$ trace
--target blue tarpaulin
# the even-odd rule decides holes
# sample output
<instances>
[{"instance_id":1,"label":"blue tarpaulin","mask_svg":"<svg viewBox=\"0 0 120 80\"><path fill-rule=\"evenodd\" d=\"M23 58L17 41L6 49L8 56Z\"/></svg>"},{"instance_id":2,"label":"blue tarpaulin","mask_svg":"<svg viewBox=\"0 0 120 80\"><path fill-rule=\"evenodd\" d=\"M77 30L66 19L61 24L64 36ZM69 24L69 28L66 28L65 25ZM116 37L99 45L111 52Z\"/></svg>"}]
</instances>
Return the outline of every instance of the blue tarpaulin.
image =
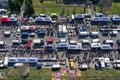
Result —
<instances>
[{"instance_id":1,"label":"blue tarpaulin","mask_svg":"<svg viewBox=\"0 0 120 80\"><path fill-rule=\"evenodd\" d=\"M93 16L92 21L100 21L100 17L94 17Z\"/></svg>"},{"instance_id":2,"label":"blue tarpaulin","mask_svg":"<svg viewBox=\"0 0 120 80\"><path fill-rule=\"evenodd\" d=\"M28 35L28 32L22 32L22 35Z\"/></svg>"},{"instance_id":3,"label":"blue tarpaulin","mask_svg":"<svg viewBox=\"0 0 120 80\"><path fill-rule=\"evenodd\" d=\"M78 46L76 45L69 45L68 48L70 50L74 50L78 49Z\"/></svg>"},{"instance_id":4,"label":"blue tarpaulin","mask_svg":"<svg viewBox=\"0 0 120 80\"><path fill-rule=\"evenodd\" d=\"M110 22L111 21L109 17L101 17L101 21Z\"/></svg>"},{"instance_id":5,"label":"blue tarpaulin","mask_svg":"<svg viewBox=\"0 0 120 80\"><path fill-rule=\"evenodd\" d=\"M101 45L101 49L104 50L108 50L112 49L110 45Z\"/></svg>"},{"instance_id":6,"label":"blue tarpaulin","mask_svg":"<svg viewBox=\"0 0 120 80\"><path fill-rule=\"evenodd\" d=\"M43 21L43 18L41 17L37 17L36 16L35 21Z\"/></svg>"},{"instance_id":7,"label":"blue tarpaulin","mask_svg":"<svg viewBox=\"0 0 120 80\"><path fill-rule=\"evenodd\" d=\"M81 26L80 31L87 31L87 27L82 27Z\"/></svg>"},{"instance_id":8,"label":"blue tarpaulin","mask_svg":"<svg viewBox=\"0 0 120 80\"><path fill-rule=\"evenodd\" d=\"M58 48L68 48L68 44L66 43L59 43L58 46Z\"/></svg>"},{"instance_id":9,"label":"blue tarpaulin","mask_svg":"<svg viewBox=\"0 0 120 80\"><path fill-rule=\"evenodd\" d=\"M76 13L75 18L83 18L85 17L81 14L77 14Z\"/></svg>"},{"instance_id":10,"label":"blue tarpaulin","mask_svg":"<svg viewBox=\"0 0 120 80\"><path fill-rule=\"evenodd\" d=\"M120 17L112 17L112 20L115 21L120 21Z\"/></svg>"}]
</instances>

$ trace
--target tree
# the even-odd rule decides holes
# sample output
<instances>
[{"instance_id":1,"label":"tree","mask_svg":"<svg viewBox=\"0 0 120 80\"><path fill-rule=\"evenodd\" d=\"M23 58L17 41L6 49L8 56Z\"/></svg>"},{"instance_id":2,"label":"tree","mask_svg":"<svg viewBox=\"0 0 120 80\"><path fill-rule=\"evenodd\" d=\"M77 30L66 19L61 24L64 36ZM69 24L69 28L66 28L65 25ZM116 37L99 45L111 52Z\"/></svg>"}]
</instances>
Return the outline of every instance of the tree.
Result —
<instances>
[{"instance_id":1,"label":"tree","mask_svg":"<svg viewBox=\"0 0 120 80\"><path fill-rule=\"evenodd\" d=\"M33 6L32 2L33 4L32 0L26 0L25 5L25 14L34 14L34 10Z\"/></svg>"},{"instance_id":2,"label":"tree","mask_svg":"<svg viewBox=\"0 0 120 80\"><path fill-rule=\"evenodd\" d=\"M12 11L20 11L20 6L21 8L22 2L19 0L14 0L16 1L12 0L9 0L9 6Z\"/></svg>"},{"instance_id":3,"label":"tree","mask_svg":"<svg viewBox=\"0 0 120 80\"><path fill-rule=\"evenodd\" d=\"M110 9L112 6L112 0L99 0L98 5L100 9L100 12L102 12L107 9Z\"/></svg>"}]
</instances>

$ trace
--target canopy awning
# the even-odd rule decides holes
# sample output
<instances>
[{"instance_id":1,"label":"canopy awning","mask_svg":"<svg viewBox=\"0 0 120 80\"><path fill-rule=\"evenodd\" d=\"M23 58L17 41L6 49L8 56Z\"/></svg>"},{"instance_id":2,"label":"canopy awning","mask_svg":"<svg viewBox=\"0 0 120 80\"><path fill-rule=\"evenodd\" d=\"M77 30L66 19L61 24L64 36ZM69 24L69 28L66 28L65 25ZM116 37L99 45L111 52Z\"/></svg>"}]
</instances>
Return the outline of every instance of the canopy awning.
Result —
<instances>
[{"instance_id":1,"label":"canopy awning","mask_svg":"<svg viewBox=\"0 0 120 80\"><path fill-rule=\"evenodd\" d=\"M43 21L45 20L41 17L37 17L36 16L35 21Z\"/></svg>"},{"instance_id":2,"label":"canopy awning","mask_svg":"<svg viewBox=\"0 0 120 80\"><path fill-rule=\"evenodd\" d=\"M35 30L36 28L36 26L29 26L29 30Z\"/></svg>"},{"instance_id":3,"label":"canopy awning","mask_svg":"<svg viewBox=\"0 0 120 80\"><path fill-rule=\"evenodd\" d=\"M34 39L33 42L35 44L40 44L41 40L39 39Z\"/></svg>"},{"instance_id":4,"label":"canopy awning","mask_svg":"<svg viewBox=\"0 0 120 80\"><path fill-rule=\"evenodd\" d=\"M101 21L108 22L110 22L111 21L109 17L101 17Z\"/></svg>"},{"instance_id":5,"label":"canopy awning","mask_svg":"<svg viewBox=\"0 0 120 80\"><path fill-rule=\"evenodd\" d=\"M28 35L30 33L26 32L22 32L22 35Z\"/></svg>"},{"instance_id":6,"label":"canopy awning","mask_svg":"<svg viewBox=\"0 0 120 80\"><path fill-rule=\"evenodd\" d=\"M116 21L120 21L120 17L119 16L115 16L111 18L113 19L111 20Z\"/></svg>"},{"instance_id":7,"label":"canopy awning","mask_svg":"<svg viewBox=\"0 0 120 80\"><path fill-rule=\"evenodd\" d=\"M25 21L27 21L30 20L26 17L22 19Z\"/></svg>"},{"instance_id":8,"label":"canopy awning","mask_svg":"<svg viewBox=\"0 0 120 80\"><path fill-rule=\"evenodd\" d=\"M21 41L17 40L12 40L12 43L19 43Z\"/></svg>"},{"instance_id":9,"label":"canopy awning","mask_svg":"<svg viewBox=\"0 0 120 80\"><path fill-rule=\"evenodd\" d=\"M58 46L58 48L68 48L68 43L59 43Z\"/></svg>"},{"instance_id":10,"label":"canopy awning","mask_svg":"<svg viewBox=\"0 0 120 80\"><path fill-rule=\"evenodd\" d=\"M68 50L77 50L78 48L78 46L76 45L68 45Z\"/></svg>"},{"instance_id":11,"label":"canopy awning","mask_svg":"<svg viewBox=\"0 0 120 80\"><path fill-rule=\"evenodd\" d=\"M91 14L85 13L87 14L84 14L85 17L91 17Z\"/></svg>"},{"instance_id":12,"label":"canopy awning","mask_svg":"<svg viewBox=\"0 0 120 80\"><path fill-rule=\"evenodd\" d=\"M52 68L60 68L60 64L54 64L53 66L52 64Z\"/></svg>"},{"instance_id":13,"label":"canopy awning","mask_svg":"<svg viewBox=\"0 0 120 80\"><path fill-rule=\"evenodd\" d=\"M92 21L101 21L100 18L101 17L94 17L93 16Z\"/></svg>"},{"instance_id":14,"label":"canopy awning","mask_svg":"<svg viewBox=\"0 0 120 80\"><path fill-rule=\"evenodd\" d=\"M9 22L9 17L7 16L2 16L1 18L1 22Z\"/></svg>"},{"instance_id":15,"label":"canopy awning","mask_svg":"<svg viewBox=\"0 0 120 80\"><path fill-rule=\"evenodd\" d=\"M84 18L83 14L77 14L76 13L75 18Z\"/></svg>"},{"instance_id":16,"label":"canopy awning","mask_svg":"<svg viewBox=\"0 0 120 80\"><path fill-rule=\"evenodd\" d=\"M29 26L21 26L21 30L28 30L29 28Z\"/></svg>"},{"instance_id":17,"label":"canopy awning","mask_svg":"<svg viewBox=\"0 0 120 80\"><path fill-rule=\"evenodd\" d=\"M10 16L9 21L13 22L17 22L17 18L15 17L11 17Z\"/></svg>"},{"instance_id":18,"label":"canopy awning","mask_svg":"<svg viewBox=\"0 0 120 80\"><path fill-rule=\"evenodd\" d=\"M46 38L45 41L48 42L53 42L53 39L51 38Z\"/></svg>"},{"instance_id":19,"label":"canopy awning","mask_svg":"<svg viewBox=\"0 0 120 80\"><path fill-rule=\"evenodd\" d=\"M101 46L101 44L99 43L91 43L91 48L100 48Z\"/></svg>"},{"instance_id":20,"label":"canopy awning","mask_svg":"<svg viewBox=\"0 0 120 80\"><path fill-rule=\"evenodd\" d=\"M104 44L106 45L101 45L101 49L104 50L111 50L112 49L110 45L108 44Z\"/></svg>"}]
</instances>

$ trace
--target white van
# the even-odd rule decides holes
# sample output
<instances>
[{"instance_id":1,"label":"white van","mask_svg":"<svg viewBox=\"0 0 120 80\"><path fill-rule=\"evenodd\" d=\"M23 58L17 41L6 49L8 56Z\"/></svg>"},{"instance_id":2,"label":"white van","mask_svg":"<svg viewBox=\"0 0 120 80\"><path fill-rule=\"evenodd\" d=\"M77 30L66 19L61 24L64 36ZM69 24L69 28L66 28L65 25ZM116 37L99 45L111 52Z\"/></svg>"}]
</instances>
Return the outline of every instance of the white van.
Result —
<instances>
[{"instance_id":1,"label":"white van","mask_svg":"<svg viewBox=\"0 0 120 80\"><path fill-rule=\"evenodd\" d=\"M17 30L17 34L20 35L21 29L19 27Z\"/></svg>"},{"instance_id":2,"label":"white van","mask_svg":"<svg viewBox=\"0 0 120 80\"><path fill-rule=\"evenodd\" d=\"M109 44L113 46L114 45L114 41L112 40L104 40L103 43L105 44Z\"/></svg>"},{"instance_id":3,"label":"white van","mask_svg":"<svg viewBox=\"0 0 120 80\"><path fill-rule=\"evenodd\" d=\"M10 36L11 34L11 32L9 31L5 31L4 34L6 36Z\"/></svg>"}]
</instances>

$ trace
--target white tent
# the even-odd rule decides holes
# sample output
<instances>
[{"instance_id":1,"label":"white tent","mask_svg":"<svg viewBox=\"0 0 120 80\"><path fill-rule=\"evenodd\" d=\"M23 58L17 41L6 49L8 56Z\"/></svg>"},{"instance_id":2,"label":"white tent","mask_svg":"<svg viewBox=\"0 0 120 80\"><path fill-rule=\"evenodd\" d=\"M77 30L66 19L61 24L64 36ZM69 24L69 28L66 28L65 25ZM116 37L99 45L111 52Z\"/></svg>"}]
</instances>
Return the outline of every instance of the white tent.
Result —
<instances>
[{"instance_id":1,"label":"white tent","mask_svg":"<svg viewBox=\"0 0 120 80\"><path fill-rule=\"evenodd\" d=\"M76 41L74 40L70 40L70 45L73 45L71 44L76 45Z\"/></svg>"},{"instance_id":2,"label":"white tent","mask_svg":"<svg viewBox=\"0 0 120 80\"><path fill-rule=\"evenodd\" d=\"M78 43L77 46L78 44L78 49L81 49L79 50L83 49L82 44L83 43Z\"/></svg>"},{"instance_id":3,"label":"white tent","mask_svg":"<svg viewBox=\"0 0 120 80\"><path fill-rule=\"evenodd\" d=\"M100 48L101 46L101 44L99 43L91 43L91 48Z\"/></svg>"},{"instance_id":4,"label":"white tent","mask_svg":"<svg viewBox=\"0 0 120 80\"><path fill-rule=\"evenodd\" d=\"M99 32L91 32L91 35L95 36L93 35L98 36L99 34Z\"/></svg>"},{"instance_id":5,"label":"white tent","mask_svg":"<svg viewBox=\"0 0 120 80\"><path fill-rule=\"evenodd\" d=\"M8 67L8 63L9 57L5 57L4 63L4 67Z\"/></svg>"},{"instance_id":6,"label":"white tent","mask_svg":"<svg viewBox=\"0 0 120 80\"><path fill-rule=\"evenodd\" d=\"M82 40L82 43L85 44L90 44L90 41L88 40Z\"/></svg>"},{"instance_id":7,"label":"white tent","mask_svg":"<svg viewBox=\"0 0 120 80\"><path fill-rule=\"evenodd\" d=\"M12 33L10 31L6 31L5 30L4 35L10 35Z\"/></svg>"},{"instance_id":8,"label":"white tent","mask_svg":"<svg viewBox=\"0 0 120 80\"><path fill-rule=\"evenodd\" d=\"M0 41L0 45L4 45L6 43L4 41Z\"/></svg>"},{"instance_id":9,"label":"white tent","mask_svg":"<svg viewBox=\"0 0 120 80\"><path fill-rule=\"evenodd\" d=\"M60 39L60 41L61 43L66 42L66 39Z\"/></svg>"},{"instance_id":10,"label":"white tent","mask_svg":"<svg viewBox=\"0 0 120 80\"><path fill-rule=\"evenodd\" d=\"M106 63L110 63L110 59L108 58L104 58L104 62Z\"/></svg>"},{"instance_id":11,"label":"white tent","mask_svg":"<svg viewBox=\"0 0 120 80\"><path fill-rule=\"evenodd\" d=\"M118 31L113 31L112 33L114 34L118 34Z\"/></svg>"},{"instance_id":12,"label":"white tent","mask_svg":"<svg viewBox=\"0 0 120 80\"><path fill-rule=\"evenodd\" d=\"M102 46L101 44L101 49L104 50L108 50L112 49L110 45L108 44L103 44Z\"/></svg>"},{"instance_id":13,"label":"white tent","mask_svg":"<svg viewBox=\"0 0 120 80\"><path fill-rule=\"evenodd\" d=\"M93 38L92 43L99 43L101 41L98 39L94 39Z\"/></svg>"},{"instance_id":14,"label":"white tent","mask_svg":"<svg viewBox=\"0 0 120 80\"><path fill-rule=\"evenodd\" d=\"M14 67L21 67L25 64L21 63L16 63L15 62Z\"/></svg>"},{"instance_id":15,"label":"white tent","mask_svg":"<svg viewBox=\"0 0 120 80\"><path fill-rule=\"evenodd\" d=\"M66 26L63 26L63 31L62 29L63 33L67 33L67 30Z\"/></svg>"},{"instance_id":16,"label":"white tent","mask_svg":"<svg viewBox=\"0 0 120 80\"><path fill-rule=\"evenodd\" d=\"M12 43L20 43L20 40L12 40Z\"/></svg>"},{"instance_id":17,"label":"white tent","mask_svg":"<svg viewBox=\"0 0 120 80\"><path fill-rule=\"evenodd\" d=\"M41 40L39 39L34 39L33 42L35 44L40 44Z\"/></svg>"},{"instance_id":18,"label":"white tent","mask_svg":"<svg viewBox=\"0 0 120 80\"><path fill-rule=\"evenodd\" d=\"M114 44L114 41L112 40L105 40L105 44Z\"/></svg>"},{"instance_id":19,"label":"white tent","mask_svg":"<svg viewBox=\"0 0 120 80\"><path fill-rule=\"evenodd\" d=\"M56 69L60 68L60 64L54 64L53 63L52 68L54 69L58 68Z\"/></svg>"},{"instance_id":20,"label":"white tent","mask_svg":"<svg viewBox=\"0 0 120 80\"><path fill-rule=\"evenodd\" d=\"M63 26L61 25L58 26L58 31L61 32L62 32L63 28Z\"/></svg>"},{"instance_id":21,"label":"white tent","mask_svg":"<svg viewBox=\"0 0 120 80\"><path fill-rule=\"evenodd\" d=\"M21 26L21 30L28 30L29 28L29 26Z\"/></svg>"},{"instance_id":22,"label":"white tent","mask_svg":"<svg viewBox=\"0 0 120 80\"><path fill-rule=\"evenodd\" d=\"M78 33L83 36L87 36L89 33L87 31L83 31L83 32Z\"/></svg>"}]
</instances>

